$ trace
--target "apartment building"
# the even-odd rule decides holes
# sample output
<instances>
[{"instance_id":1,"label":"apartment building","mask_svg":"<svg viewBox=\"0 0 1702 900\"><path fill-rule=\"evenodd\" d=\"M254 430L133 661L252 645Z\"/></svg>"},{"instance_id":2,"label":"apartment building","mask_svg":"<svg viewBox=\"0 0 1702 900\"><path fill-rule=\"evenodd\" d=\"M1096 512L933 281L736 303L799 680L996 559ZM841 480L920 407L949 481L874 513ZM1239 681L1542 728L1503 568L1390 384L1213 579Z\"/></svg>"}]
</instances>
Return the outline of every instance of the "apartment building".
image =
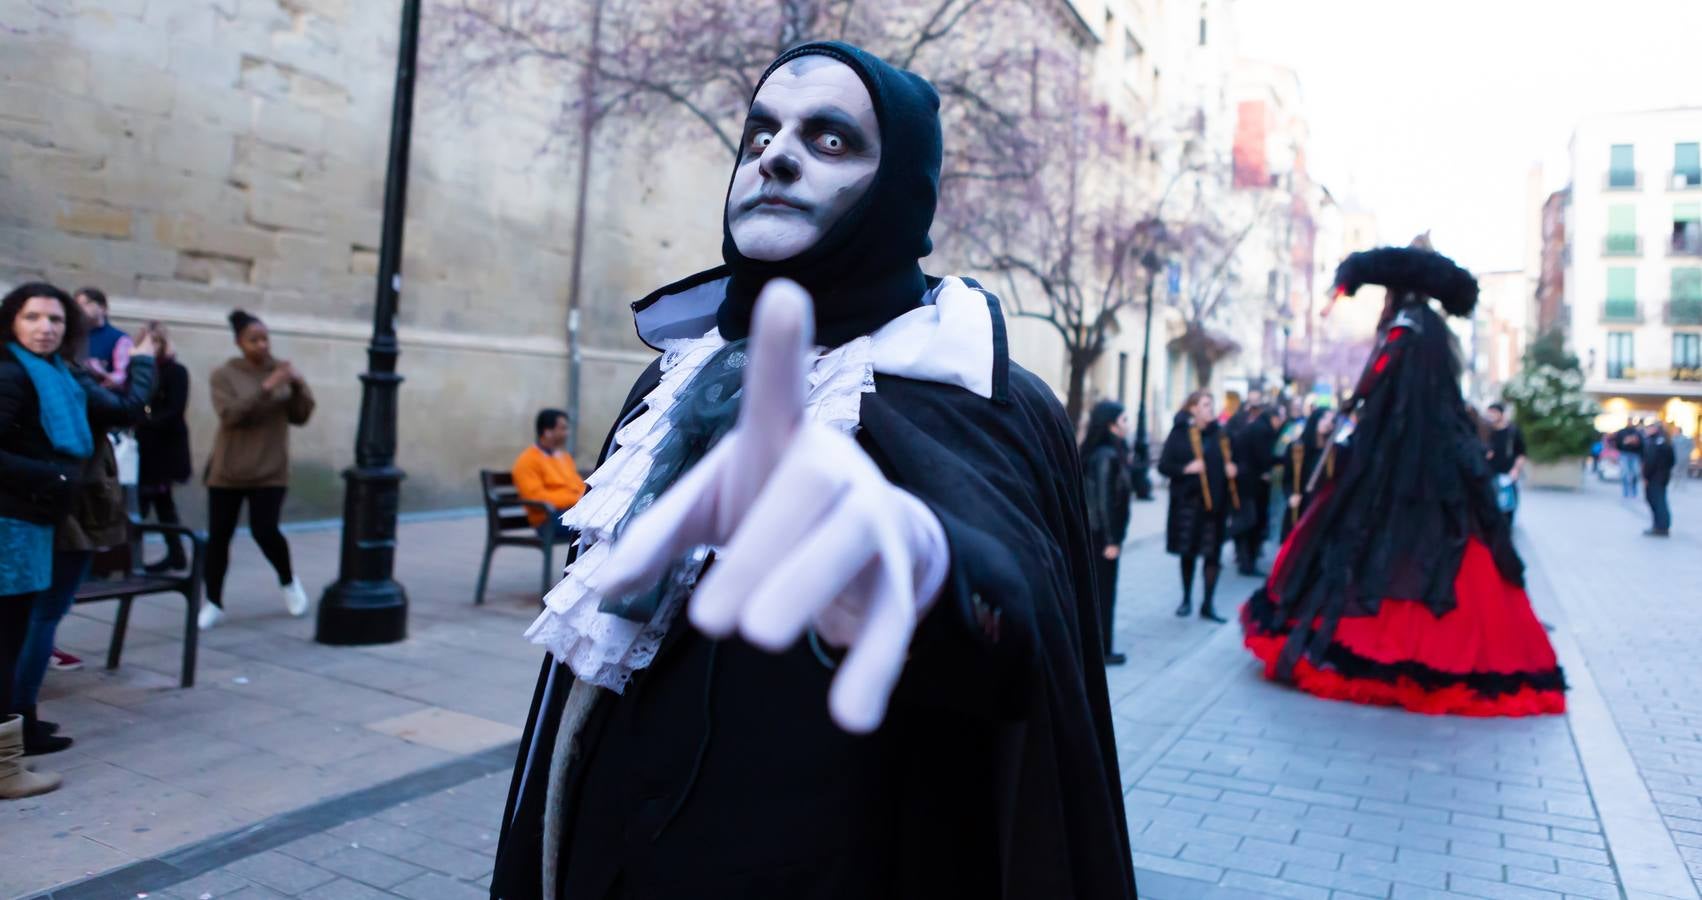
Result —
<instances>
[{"instance_id":1,"label":"apartment building","mask_svg":"<svg viewBox=\"0 0 1702 900\"><path fill-rule=\"evenodd\" d=\"M1568 243L1564 281L1570 344L1586 367L1586 390L1604 404L1600 427L1616 427L1628 417L1658 416L1695 435L1702 406L1702 107L1606 115L1579 124L1571 143L1572 177L1566 233Z\"/></svg>"}]
</instances>

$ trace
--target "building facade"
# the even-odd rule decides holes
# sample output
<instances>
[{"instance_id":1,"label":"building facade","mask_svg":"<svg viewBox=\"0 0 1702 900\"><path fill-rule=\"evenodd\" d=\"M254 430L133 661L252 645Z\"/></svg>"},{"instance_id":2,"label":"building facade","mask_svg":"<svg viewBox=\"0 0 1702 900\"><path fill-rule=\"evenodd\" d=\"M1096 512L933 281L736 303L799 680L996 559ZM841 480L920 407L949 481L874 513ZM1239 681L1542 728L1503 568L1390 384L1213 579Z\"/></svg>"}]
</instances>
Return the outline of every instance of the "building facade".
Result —
<instances>
[{"instance_id":1,"label":"building facade","mask_svg":"<svg viewBox=\"0 0 1702 900\"><path fill-rule=\"evenodd\" d=\"M1628 418L1661 418L1695 435L1702 404L1702 138L1702 107L1610 115L1588 120L1576 127L1571 146L1572 172L1568 221L1565 226L1569 247L1563 288L1569 313L1569 341L1586 368L1586 391L1603 402L1602 428L1618 427Z\"/></svg>"}]
</instances>

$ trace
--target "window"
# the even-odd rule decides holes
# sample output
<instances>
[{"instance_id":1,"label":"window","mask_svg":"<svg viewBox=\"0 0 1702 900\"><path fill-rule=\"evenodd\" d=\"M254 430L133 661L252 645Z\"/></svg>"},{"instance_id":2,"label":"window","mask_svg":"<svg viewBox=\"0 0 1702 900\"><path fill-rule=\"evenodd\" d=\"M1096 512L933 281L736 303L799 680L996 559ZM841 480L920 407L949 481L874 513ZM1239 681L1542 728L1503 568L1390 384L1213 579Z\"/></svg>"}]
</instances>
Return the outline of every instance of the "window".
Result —
<instances>
[{"instance_id":1,"label":"window","mask_svg":"<svg viewBox=\"0 0 1702 900\"><path fill-rule=\"evenodd\" d=\"M1702 144L1692 142L1675 144L1673 183L1673 187L1691 187L1702 186L1702 152L1698 152Z\"/></svg>"},{"instance_id":2,"label":"window","mask_svg":"<svg viewBox=\"0 0 1702 900\"><path fill-rule=\"evenodd\" d=\"M1694 267L1682 267L1671 270L1671 297L1676 300L1702 301L1702 268Z\"/></svg>"},{"instance_id":3,"label":"window","mask_svg":"<svg viewBox=\"0 0 1702 900\"><path fill-rule=\"evenodd\" d=\"M1679 203L1674 206L1669 252L1673 255L1693 256L1702 255L1702 203Z\"/></svg>"},{"instance_id":4,"label":"window","mask_svg":"<svg viewBox=\"0 0 1702 900\"><path fill-rule=\"evenodd\" d=\"M1124 63L1138 63L1144 51L1142 46L1132 30L1126 30L1124 38Z\"/></svg>"},{"instance_id":5,"label":"window","mask_svg":"<svg viewBox=\"0 0 1702 900\"><path fill-rule=\"evenodd\" d=\"M1608 184L1609 188L1635 188L1637 181L1634 160L1634 146L1629 144L1611 145Z\"/></svg>"},{"instance_id":6,"label":"window","mask_svg":"<svg viewBox=\"0 0 1702 900\"><path fill-rule=\"evenodd\" d=\"M1688 332L1673 333L1672 363L1673 369L1687 369L1693 372L1702 368L1702 333Z\"/></svg>"},{"instance_id":7,"label":"window","mask_svg":"<svg viewBox=\"0 0 1702 900\"><path fill-rule=\"evenodd\" d=\"M1637 315L1636 278L1636 269L1631 267L1609 267L1607 271L1607 294L1602 316L1605 321L1636 321Z\"/></svg>"},{"instance_id":8,"label":"window","mask_svg":"<svg viewBox=\"0 0 1702 900\"><path fill-rule=\"evenodd\" d=\"M1631 377L1634 371L1633 342L1633 334L1629 332L1608 332L1607 337L1606 376L1610 379L1626 379Z\"/></svg>"},{"instance_id":9,"label":"window","mask_svg":"<svg viewBox=\"0 0 1702 900\"><path fill-rule=\"evenodd\" d=\"M1203 47L1207 45L1208 29L1207 3L1202 2L1200 8L1198 44Z\"/></svg>"},{"instance_id":10,"label":"window","mask_svg":"<svg viewBox=\"0 0 1702 900\"><path fill-rule=\"evenodd\" d=\"M1605 252L1611 255L1634 255L1639 251L1636 230L1636 207L1629 204L1616 204L1608 207L1608 222Z\"/></svg>"}]
</instances>

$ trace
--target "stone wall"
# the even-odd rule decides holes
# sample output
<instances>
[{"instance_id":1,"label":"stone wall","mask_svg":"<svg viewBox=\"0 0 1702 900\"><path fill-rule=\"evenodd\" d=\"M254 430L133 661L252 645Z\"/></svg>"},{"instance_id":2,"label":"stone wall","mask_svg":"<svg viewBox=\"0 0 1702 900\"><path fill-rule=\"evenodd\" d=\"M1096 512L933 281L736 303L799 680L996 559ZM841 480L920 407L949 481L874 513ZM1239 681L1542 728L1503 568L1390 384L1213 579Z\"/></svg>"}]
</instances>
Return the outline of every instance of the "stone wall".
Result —
<instances>
[{"instance_id":1,"label":"stone wall","mask_svg":"<svg viewBox=\"0 0 1702 900\"><path fill-rule=\"evenodd\" d=\"M336 473L350 463L373 303L399 3L346 0L0 0L0 20L9 32L0 75L0 283L43 277L70 288L87 284L106 289L121 327L156 318L171 326L194 382L190 421L198 465L215 429L204 378L232 352L225 315L240 305L272 325L277 352L301 367L319 397L319 413L293 440L292 518L335 515L342 489ZM408 472L403 506L416 509L476 503L476 468L505 467L526 442L535 409L565 403L567 284L572 235L575 160L548 141L539 111L557 101L549 84L471 111L426 76L417 94L400 319L402 388L400 463ZM718 261L718 196L683 204L665 186L721 181L724 163L705 142L659 158L600 151L595 157L585 283L582 456L593 454L631 380L652 355L633 338L627 304L653 287Z\"/></svg>"}]
</instances>

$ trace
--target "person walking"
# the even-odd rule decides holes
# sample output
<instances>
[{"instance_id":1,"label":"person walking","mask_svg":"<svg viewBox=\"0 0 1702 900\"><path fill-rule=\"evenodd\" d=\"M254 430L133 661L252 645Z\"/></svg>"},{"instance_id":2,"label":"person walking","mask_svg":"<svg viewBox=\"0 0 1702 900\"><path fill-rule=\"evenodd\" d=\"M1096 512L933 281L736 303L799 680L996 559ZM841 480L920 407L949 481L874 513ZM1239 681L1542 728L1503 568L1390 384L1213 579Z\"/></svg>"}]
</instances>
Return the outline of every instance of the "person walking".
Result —
<instances>
[{"instance_id":1,"label":"person walking","mask_svg":"<svg viewBox=\"0 0 1702 900\"><path fill-rule=\"evenodd\" d=\"M1192 591L1196 560L1204 577L1200 617L1216 622L1226 622L1215 611L1214 596L1221 569L1221 549L1226 536L1228 517L1233 507L1239 505L1238 489L1232 481L1239 475L1226 432L1214 416L1214 401L1208 392L1197 391L1189 395L1161 449L1158 470L1170 480L1170 499L1166 530L1166 551L1180 557L1183 597L1174 614L1182 618L1192 613Z\"/></svg>"},{"instance_id":2,"label":"person walking","mask_svg":"<svg viewBox=\"0 0 1702 900\"><path fill-rule=\"evenodd\" d=\"M1659 420L1649 422L1642 445L1642 463L1646 500L1652 513L1652 527L1644 532L1649 537L1669 537L1671 522L1671 514L1667 496L1667 491L1677 460L1672 440Z\"/></svg>"},{"instance_id":3,"label":"person walking","mask_svg":"<svg viewBox=\"0 0 1702 900\"><path fill-rule=\"evenodd\" d=\"M243 505L248 504L250 532L277 574L285 607L291 616L303 616L309 607L306 593L293 572L288 544L278 527L289 478L288 429L305 424L315 408L314 398L303 376L288 362L273 357L268 327L259 319L238 308L228 316L240 354L221 365L209 378L211 398L219 423L204 479L208 490L208 540L206 548L206 590L208 603L202 607L198 623L203 630L214 627L224 619L223 590L231 543Z\"/></svg>"},{"instance_id":4,"label":"person walking","mask_svg":"<svg viewBox=\"0 0 1702 900\"><path fill-rule=\"evenodd\" d=\"M175 358L174 346L165 327L157 322L149 322L142 331L143 340L153 340L158 385L144 420L135 427L139 453L138 496L140 515L145 519L151 512L159 523L177 525L180 521L173 494L174 485L186 483L192 475L189 433L185 418L190 391L189 371ZM180 535L165 535L167 556L145 566L146 571L153 573L184 570L189 564Z\"/></svg>"},{"instance_id":5,"label":"person walking","mask_svg":"<svg viewBox=\"0 0 1702 900\"><path fill-rule=\"evenodd\" d=\"M1096 551L1095 572L1100 614L1104 661L1108 666L1126 663L1126 656L1113 650L1112 630L1120 552L1128 530L1132 489L1126 441L1130 425L1129 417L1122 405L1113 401L1102 401L1092 409L1080 451L1091 547Z\"/></svg>"},{"instance_id":6,"label":"person walking","mask_svg":"<svg viewBox=\"0 0 1702 900\"><path fill-rule=\"evenodd\" d=\"M1269 534L1272 469L1277 465L1276 445L1282 422L1281 406L1260 404L1261 393L1252 391L1240 429L1231 428L1230 435L1235 458L1239 460L1238 493L1245 501L1237 512L1230 529L1234 536L1237 571L1244 575L1255 576L1263 574L1258 568L1264 544Z\"/></svg>"},{"instance_id":7,"label":"person walking","mask_svg":"<svg viewBox=\"0 0 1702 900\"><path fill-rule=\"evenodd\" d=\"M1511 529L1519 502L1518 483L1527 463L1526 446L1520 429L1507 418L1505 405L1496 401L1486 408L1484 423L1488 429L1485 441L1490 469L1496 480L1498 504Z\"/></svg>"},{"instance_id":8,"label":"person walking","mask_svg":"<svg viewBox=\"0 0 1702 900\"><path fill-rule=\"evenodd\" d=\"M1640 425L1636 420L1630 420L1627 425L1614 435L1613 442L1619 456L1621 470L1622 496L1626 498L1636 498L1640 479L1642 440Z\"/></svg>"},{"instance_id":9,"label":"person walking","mask_svg":"<svg viewBox=\"0 0 1702 900\"><path fill-rule=\"evenodd\" d=\"M1671 438L1675 459L1674 477L1672 481L1679 489L1683 489L1685 483L1689 478L1689 468L1695 445L1693 439L1680 427L1675 423L1669 423Z\"/></svg>"}]
</instances>

